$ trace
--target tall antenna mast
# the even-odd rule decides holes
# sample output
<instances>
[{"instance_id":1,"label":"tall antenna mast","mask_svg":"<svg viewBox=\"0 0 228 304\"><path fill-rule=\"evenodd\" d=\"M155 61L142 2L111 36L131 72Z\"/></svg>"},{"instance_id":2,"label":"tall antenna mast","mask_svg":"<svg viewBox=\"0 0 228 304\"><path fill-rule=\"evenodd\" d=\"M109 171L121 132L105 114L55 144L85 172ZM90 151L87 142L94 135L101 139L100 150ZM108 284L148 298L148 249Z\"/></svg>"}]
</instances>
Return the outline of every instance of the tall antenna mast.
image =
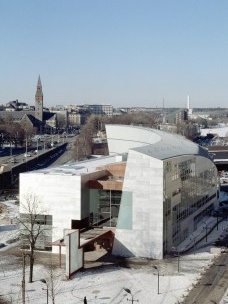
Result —
<instances>
[{"instance_id":1,"label":"tall antenna mast","mask_svg":"<svg viewBox=\"0 0 228 304\"><path fill-rule=\"evenodd\" d=\"M163 123L167 122L166 121L165 109L165 105L164 104L165 104L164 99L163 97L163 111L162 110L163 114Z\"/></svg>"}]
</instances>

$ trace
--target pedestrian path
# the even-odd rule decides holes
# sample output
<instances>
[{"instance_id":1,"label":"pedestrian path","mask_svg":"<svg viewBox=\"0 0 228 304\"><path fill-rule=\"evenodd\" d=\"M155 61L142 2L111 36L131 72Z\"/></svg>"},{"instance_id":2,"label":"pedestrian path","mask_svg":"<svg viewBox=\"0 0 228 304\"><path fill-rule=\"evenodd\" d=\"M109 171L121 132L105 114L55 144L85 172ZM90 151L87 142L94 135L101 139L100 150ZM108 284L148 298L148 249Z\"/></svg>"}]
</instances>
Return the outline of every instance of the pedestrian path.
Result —
<instances>
[{"instance_id":1,"label":"pedestrian path","mask_svg":"<svg viewBox=\"0 0 228 304\"><path fill-rule=\"evenodd\" d=\"M208 217L203 220L198 224L198 228L191 234L180 244L176 247L176 251L180 253L184 253L190 250L194 250L194 251L202 247L209 246L207 245L212 245L216 240L221 239L227 234L228 234L228 220L221 219L213 217Z\"/></svg>"}]
</instances>

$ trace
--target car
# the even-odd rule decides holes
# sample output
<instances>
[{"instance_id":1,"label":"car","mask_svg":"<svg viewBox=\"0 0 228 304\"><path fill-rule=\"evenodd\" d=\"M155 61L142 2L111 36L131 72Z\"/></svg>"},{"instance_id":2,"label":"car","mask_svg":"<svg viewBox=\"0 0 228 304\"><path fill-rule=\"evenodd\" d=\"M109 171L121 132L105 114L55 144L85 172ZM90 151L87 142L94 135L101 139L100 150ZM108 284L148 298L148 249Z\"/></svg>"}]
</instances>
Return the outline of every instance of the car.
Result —
<instances>
[{"instance_id":1,"label":"car","mask_svg":"<svg viewBox=\"0 0 228 304\"><path fill-rule=\"evenodd\" d=\"M13 158L9 160L11 161L9 162L13 163L17 163L17 160L14 158Z\"/></svg>"},{"instance_id":2,"label":"car","mask_svg":"<svg viewBox=\"0 0 228 304\"><path fill-rule=\"evenodd\" d=\"M33 156L29 153L26 153L25 152L24 157L30 157Z\"/></svg>"}]
</instances>

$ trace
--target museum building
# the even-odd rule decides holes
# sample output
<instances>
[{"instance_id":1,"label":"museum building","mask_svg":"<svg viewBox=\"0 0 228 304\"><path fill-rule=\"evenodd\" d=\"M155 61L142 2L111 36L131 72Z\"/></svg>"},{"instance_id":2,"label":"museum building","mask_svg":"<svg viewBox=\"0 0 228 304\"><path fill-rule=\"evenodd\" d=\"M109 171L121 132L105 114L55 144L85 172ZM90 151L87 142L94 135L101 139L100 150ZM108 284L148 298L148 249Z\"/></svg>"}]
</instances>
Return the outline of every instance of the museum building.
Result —
<instances>
[{"instance_id":1,"label":"museum building","mask_svg":"<svg viewBox=\"0 0 228 304\"><path fill-rule=\"evenodd\" d=\"M26 216L27 211L25 206L29 196L34 196L46 213L42 215L47 232L37 245L37 249L59 252L55 241L64 240L65 231L83 231L98 227L111 231L115 234L112 246L112 254L120 256L129 257L133 256L160 259L171 252L196 230L218 205L219 190L218 185L217 170L206 149L176 134L163 132L159 130L129 125L106 125L106 129L109 151L109 156L94 157L86 161L70 163L59 167L43 169L20 174L20 209L21 219Z\"/></svg>"}]
</instances>

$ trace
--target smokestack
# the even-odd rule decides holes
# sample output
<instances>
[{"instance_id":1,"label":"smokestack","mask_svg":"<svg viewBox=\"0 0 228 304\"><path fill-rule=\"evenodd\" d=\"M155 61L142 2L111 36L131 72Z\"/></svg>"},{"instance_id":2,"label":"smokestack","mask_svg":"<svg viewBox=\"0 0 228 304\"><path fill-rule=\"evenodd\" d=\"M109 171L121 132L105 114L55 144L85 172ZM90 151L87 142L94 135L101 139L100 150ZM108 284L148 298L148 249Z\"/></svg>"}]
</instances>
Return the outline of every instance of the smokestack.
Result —
<instances>
[{"instance_id":1,"label":"smokestack","mask_svg":"<svg viewBox=\"0 0 228 304\"><path fill-rule=\"evenodd\" d=\"M187 96L187 108L189 111L190 107L190 98L188 94Z\"/></svg>"}]
</instances>

